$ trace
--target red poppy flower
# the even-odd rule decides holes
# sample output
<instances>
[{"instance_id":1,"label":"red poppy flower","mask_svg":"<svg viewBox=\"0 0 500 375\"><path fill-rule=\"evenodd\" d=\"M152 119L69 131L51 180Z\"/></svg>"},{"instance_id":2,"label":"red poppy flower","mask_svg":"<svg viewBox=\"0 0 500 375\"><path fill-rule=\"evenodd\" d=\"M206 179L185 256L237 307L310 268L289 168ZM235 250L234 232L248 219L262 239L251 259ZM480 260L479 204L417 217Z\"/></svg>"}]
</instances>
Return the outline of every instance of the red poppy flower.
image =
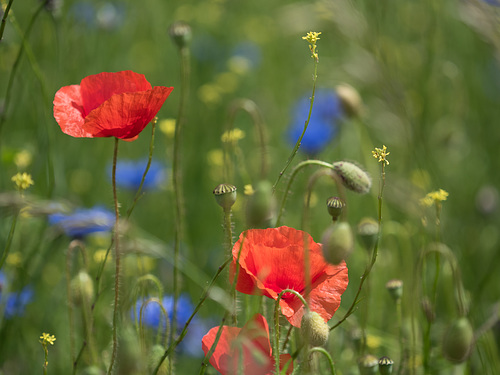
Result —
<instances>
[{"instance_id":1,"label":"red poppy flower","mask_svg":"<svg viewBox=\"0 0 500 375\"><path fill-rule=\"evenodd\" d=\"M251 320L247 322L243 328L223 326L221 335L214 352L210 359L212 366L223 375L227 375L239 374L239 368L241 368L243 374L254 375L269 375L273 374L275 363L270 344L269 337L269 328L266 320L261 314L256 314ZM214 342L219 327L214 327L202 338L202 347L205 354L207 354ZM286 374L291 374L293 370L293 363L290 354L282 354L280 357L280 369L284 369L287 366ZM241 359L244 363L240 363Z\"/></svg>"},{"instance_id":2,"label":"red poppy flower","mask_svg":"<svg viewBox=\"0 0 500 375\"><path fill-rule=\"evenodd\" d=\"M79 85L72 85L63 87L56 92L54 100L54 117L64 133L74 137L114 137L130 141L136 139L138 135L155 116L174 87L157 86L153 88L144 75L135 73L131 71L123 71L114 73L105 72L84 78Z\"/></svg>"},{"instance_id":3,"label":"red poppy flower","mask_svg":"<svg viewBox=\"0 0 500 375\"><path fill-rule=\"evenodd\" d=\"M322 255L321 244L315 243L311 236L305 232L284 226L279 228L253 229L243 232L233 248L233 260L231 272L234 278L238 259L239 269L236 289L242 293L256 295L263 295L276 300L280 292L285 289L292 289L303 295L309 303L310 309L322 316L325 321L329 321L341 303L341 296L348 286L348 271L345 262L335 265L327 263ZM282 313L293 326L300 327L304 306L298 297L291 293L285 293L280 300L280 305ZM304 247L306 242L309 253L311 284L311 291L309 295L305 296Z\"/></svg>"}]
</instances>

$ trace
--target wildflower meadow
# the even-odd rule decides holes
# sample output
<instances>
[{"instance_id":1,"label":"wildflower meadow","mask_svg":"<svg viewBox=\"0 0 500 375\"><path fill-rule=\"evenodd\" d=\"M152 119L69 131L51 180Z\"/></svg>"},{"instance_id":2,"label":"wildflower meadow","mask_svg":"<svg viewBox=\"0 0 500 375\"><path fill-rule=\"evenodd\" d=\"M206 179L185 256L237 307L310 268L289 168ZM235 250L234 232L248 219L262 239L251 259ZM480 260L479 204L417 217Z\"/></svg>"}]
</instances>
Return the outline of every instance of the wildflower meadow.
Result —
<instances>
[{"instance_id":1,"label":"wildflower meadow","mask_svg":"<svg viewBox=\"0 0 500 375\"><path fill-rule=\"evenodd\" d=\"M34 374L89 375L189 374L256 375L301 374L500 375L500 173L500 2L495 0L356 0L267 1L205 0L0 0L0 375Z\"/></svg>"}]
</instances>

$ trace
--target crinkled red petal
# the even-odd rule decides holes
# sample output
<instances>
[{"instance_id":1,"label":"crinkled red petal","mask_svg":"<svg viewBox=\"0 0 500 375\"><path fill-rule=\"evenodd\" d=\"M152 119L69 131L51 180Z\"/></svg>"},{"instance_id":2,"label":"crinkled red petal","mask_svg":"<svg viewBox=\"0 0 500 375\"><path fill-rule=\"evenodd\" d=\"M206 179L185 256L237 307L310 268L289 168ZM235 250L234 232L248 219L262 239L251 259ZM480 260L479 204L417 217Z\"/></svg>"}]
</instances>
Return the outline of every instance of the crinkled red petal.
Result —
<instances>
[{"instance_id":1,"label":"crinkled red petal","mask_svg":"<svg viewBox=\"0 0 500 375\"><path fill-rule=\"evenodd\" d=\"M80 89L80 85L72 85L68 86L65 86L57 91L53 102L54 106L53 111L54 116L62 131L67 134L74 137L93 137L92 133L88 132L83 129L84 119L84 112Z\"/></svg>"},{"instance_id":2,"label":"crinkled red petal","mask_svg":"<svg viewBox=\"0 0 500 375\"><path fill-rule=\"evenodd\" d=\"M84 130L96 137L116 137L122 139L128 139L136 137L155 116L158 112L166 99L172 91L174 87L165 87L159 86L152 89L152 90L114 95L97 108L90 112L85 119L83 126Z\"/></svg>"},{"instance_id":3,"label":"crinkled red petal","mask_svg":"<svg viewBox=\"0 0 500 375\"><path fill-rule=\"evenodd\" d=\"M292 289L304 295L305 284L304 261L304 241L306 241L309 251L310 270L312 290L310 296L311 309L317 312L327 321L331 318L340 305L340 297L347 287L348 281L347 268L344 262L336 266L326 263L323 257L320 244L315 243L310 235L302 231L287 227L259 229L249 230L243 233L233 249L232 275L235 274L237 257L241 247L238 278L236 287L238 291L248 294L262 294L273 299L277 299L279 293L285 289ZM299 327L303 312L303 305L299 299L290 293L283 296L280 302L282 312L292 325Z\"/></svg>"},{"instance_id":4,"label":"crinkled red petal","mask_svg":"<svg viewBox=\"0 0 500 375\"><path fill-rule=\"evenodd\" d=\"M123 71L119 72L104 72L86 77L81 82L81 89L82 101L86 116L93 110L97 108L114 95L134 92L151 90L152 86L146 79L144 75L129 71Z\"/></svg>"}]
</instances>

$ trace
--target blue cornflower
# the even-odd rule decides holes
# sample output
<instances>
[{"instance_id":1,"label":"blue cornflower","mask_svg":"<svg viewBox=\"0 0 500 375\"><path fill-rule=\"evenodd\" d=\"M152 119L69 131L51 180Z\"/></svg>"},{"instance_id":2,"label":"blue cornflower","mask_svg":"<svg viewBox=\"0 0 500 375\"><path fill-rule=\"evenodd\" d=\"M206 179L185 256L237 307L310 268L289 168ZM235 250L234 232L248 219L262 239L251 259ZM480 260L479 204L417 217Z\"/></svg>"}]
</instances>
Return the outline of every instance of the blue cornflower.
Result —
<instances>
[{"instance_id":1,"label":"blue cornflower","mask_svg":"<svg viewBox=\"0 0 500 375\"><path fill-rule=\"evenodd\" d=\"M25 310L26 306L33 298L34 293L31 287L28 286L22 289L21 291L13 293L7 293L7 281L5 276L0 270L0 304L5 307L4 314L5 318L9 319L15 316L20 316L24 315Z\"/></svg>"},{"instance_id":2,"label":"blue cornflower","mask_svg":"<svg viewBox=\"0 0 500 375\"><path fill-rule=\"evenodd\" d=\"M139 187L147 164L147 159L136 160L138 161L127 160L117 161L116 172L116 182L118 186L136 191ZM156 161L152 161L143 185L143 189L148 190L157 188L165 182L167 176L165 168L162 164ZM111 177L111 166L109 169L109 174Z\"/></svg>"},{"instance_id":3,"label":"blue cornflower","mask_svg":"<svg viewBox=\"0 0 500 375\"><path fill-rule=\"evenodd\" d=\"M302 140L300 149L308 154L316 154L325 148L336 135L338 124L344 115L340 100L334 90L321 89L316 91L315 95L315 99L311 116L306 132ZM310 96L303 96L295 105L293 111L293 117L289 132L289 140L294 144L302 133L309 112L310 104Z\"/></svg>"},{"instance_id":4,"label":"blue cornflower","mask_svg":"<svg viewBox=\"0 0 500 375\"><path fill-rule=\"evenodd\" d=\"M498 0L482 0L485 2L491 5L496 6L500 6L500 1Z\"/></svg>"},{"instance_id":5,"label":"blue cornflower","mask_svg":"<svg viewBox=\"0 0 500 375\"><path fill-rule=\"evenodd\" d=\"M60 228L68 236L76 238L81 238L93 233L100 232L107 232L112 230L115 222L115 215L103 207L97 206L90 209L76 209L73 213L69 214L56 213L48 216L49 223Z\"/></svg>"}]
</instances>

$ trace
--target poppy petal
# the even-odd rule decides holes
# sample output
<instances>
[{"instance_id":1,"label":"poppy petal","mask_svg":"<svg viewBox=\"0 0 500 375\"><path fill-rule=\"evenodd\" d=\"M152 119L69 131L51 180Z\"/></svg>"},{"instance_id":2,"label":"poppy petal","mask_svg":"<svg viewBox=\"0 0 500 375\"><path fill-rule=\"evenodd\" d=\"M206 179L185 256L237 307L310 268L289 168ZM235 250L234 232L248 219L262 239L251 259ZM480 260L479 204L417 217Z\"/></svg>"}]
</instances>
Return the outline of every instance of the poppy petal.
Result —
<instances>
[{"instance_id":1,"label":"poppy petal","mask_svg":"<svg viewBox=\"0 0 500 375\"><path fill-rule=\"evenodd\" d=\"M57 91L53 102L54 106L53 112L54 116L62 131L67 134L74 137L93 137L93 135L83 129L84 117L84 112L81 95L80 86L78 85L72 85L68 86L65 86Z\"/></svg>"},{"instance_id":2,"label":"poppy petal","mask_svg":"<svg viewBox=\"0 0 500 375\"><path fill-rule=\"evenodd\" d=\"M144 75L129 71L123 71L119 72L104 72L86 77L81 82L81 91L83 106L85 110L85 115L87 115L93 110L97 108L114 95L134 92L151 90L152 86L146 79Z\"/></svg>"},{"instance_id":3,"label":"poppy petal","mask_svg":"<svg viewBox=\"0 0 500 375\"><path fill-rule=\"evenodd\" d=\"M223 326L221 335L216 347L209 361L214 368L222 374L229 373L229 356L231 349L231 342L236 339L241 329L236 327ZM209 330L209 331L202 339L202 348L205 354L207 354L215 341L215 339L219 328L218 326Z\"/></svg>"},{"instance_id":4,"label":"poppy petal","mask_svg":"<svg viewBox=\"0 0 500 375\"><path fill-rule=\"evenodd\" d=\"M174 88L158 86L153 88L152 90L114 95L97 108L90 112L85 119L83 128L95 137L108 137L112 136L122 139L128 139L136 137L153 118L158 112L166 99Z\"/></svg>"}]
</instances>

